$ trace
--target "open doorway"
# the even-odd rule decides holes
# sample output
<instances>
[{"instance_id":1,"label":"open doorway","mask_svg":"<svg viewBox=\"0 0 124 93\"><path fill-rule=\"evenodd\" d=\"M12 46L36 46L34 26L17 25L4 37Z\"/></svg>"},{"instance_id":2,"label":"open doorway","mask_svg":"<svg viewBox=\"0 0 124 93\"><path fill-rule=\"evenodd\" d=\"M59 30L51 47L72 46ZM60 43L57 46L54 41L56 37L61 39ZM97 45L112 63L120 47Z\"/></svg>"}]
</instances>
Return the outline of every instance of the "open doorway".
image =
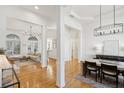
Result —
<instances>
[{"instance_id":1,"label":"open doorway","mask_svg":"<svg viewBox=\"0 0 124 93\"><path fill-rule=\"evenodd\" d=\"M80 56L80 52L82 51L79 51L80 45L80 36L79 38L80 31L76 29L72 28L68 26L66 26L65 35L66 36L65 39L65 46L64 44L65 48L65 61L67 61L78 60Z\"/></svg>"},{"instance_id":2,"label":"open doorway","mask_svg":"<svg viewBox=\"0 0 124 93\"><path fill-rule=\"evenodd\" d=\"M47 39L47 64L48 62L47 67L47 71L49 72L53 72L56 73L56 67L57 53L57 39L56 35L57 31L56 33L56 28L47 27L46 37ZM57 76L52 73L50 74L53 75L56 77Z\"/></svg>"},{"instance_id":3,"label":"open doorway","mask_svg":"<svg viewBox=\"0 0 124 93\"><path fill-rule=\"evenodd\" d=\"M74 35L75 36L71 38L71 51L72 49L71 54L71 59L73 60L74 59L78 59L78 51L79 53L78 48L78 39L76 35L77 33Z\"/></svg>"},{"instance_id":4,"label":"open doorway","mask_svg":"<svg viewBox=\"0 0 124 93\"><path fill-rule=\"evenodd\" d=\"M68 83L74 80L76 74L77 75L80 71L80 62L79 64L80 56L80 51L81 53L80 48L80 42L81 44L80 39L80 31L74 28L67 26L65 26L65 38L64 42L65 40L64 44L65 52L64 50L65 54L64 52L65 56L65 81L68 86Z\"/></svg>"}]
</instances>

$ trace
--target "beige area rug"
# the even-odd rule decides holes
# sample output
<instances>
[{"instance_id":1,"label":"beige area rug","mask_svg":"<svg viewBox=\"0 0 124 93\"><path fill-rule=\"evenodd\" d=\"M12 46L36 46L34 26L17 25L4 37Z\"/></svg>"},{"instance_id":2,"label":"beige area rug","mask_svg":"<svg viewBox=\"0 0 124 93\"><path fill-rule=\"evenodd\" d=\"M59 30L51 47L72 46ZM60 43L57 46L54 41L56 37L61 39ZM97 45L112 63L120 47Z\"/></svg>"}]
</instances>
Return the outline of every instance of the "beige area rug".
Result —
<instances>
[{"instance_id":1,"label":"beige area rug","mask_svg":"<svg viewBox=\"0 0 124 93\"><path fill-rule=\"evenodd\" d=\"M27 60L29 61L23 60L25 61L15 61L15 65L19 67L24 66L31 65L35 63L37 63L31 60Z\"/></svg>"},{"instance_id":2,"label":"beige area rug","mask_svg":"<svg viewBox=\"0 0 124 93\"><path fill-rule=\"evenodd\" d=\"M78 74L75 78L75 79L80 81L83 82L84 82L91 85L95 88L116 88L115 81L115 79L110 77L106 76L105 80L103 80L103 84L102 82L101 84L99 78L97 83L94 78L95 76L96 75L92 73L92 76L87 76L87 78L86 78L80 74ZM121 88L123 87L123 78L120 74L119 77L119 82L118 87Z\"/></svg>"}]
</instances>

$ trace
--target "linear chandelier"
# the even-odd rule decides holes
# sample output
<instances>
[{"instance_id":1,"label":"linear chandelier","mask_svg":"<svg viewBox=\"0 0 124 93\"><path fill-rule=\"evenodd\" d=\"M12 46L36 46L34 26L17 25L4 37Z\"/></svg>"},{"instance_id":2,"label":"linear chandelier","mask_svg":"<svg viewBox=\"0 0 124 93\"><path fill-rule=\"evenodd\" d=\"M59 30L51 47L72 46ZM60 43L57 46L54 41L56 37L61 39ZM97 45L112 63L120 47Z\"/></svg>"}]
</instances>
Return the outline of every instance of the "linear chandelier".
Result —
<instances>
[{"instance_id":1,"label":"linear chandelier","mask_svg":"<svg viewBox=\"0 0 124 93\"><path fill-rule=\"evenodd\" d=\"M100 26L99 27L94 29L94 36L98 36L109 35L113 34L122 33L123 31L123 23L115 23L115 4L113 7L113 24L110 24L102 26L102 22L101 15L102 17L101 12L101 4L100 6Z\"/></svg>"}]
</instances>

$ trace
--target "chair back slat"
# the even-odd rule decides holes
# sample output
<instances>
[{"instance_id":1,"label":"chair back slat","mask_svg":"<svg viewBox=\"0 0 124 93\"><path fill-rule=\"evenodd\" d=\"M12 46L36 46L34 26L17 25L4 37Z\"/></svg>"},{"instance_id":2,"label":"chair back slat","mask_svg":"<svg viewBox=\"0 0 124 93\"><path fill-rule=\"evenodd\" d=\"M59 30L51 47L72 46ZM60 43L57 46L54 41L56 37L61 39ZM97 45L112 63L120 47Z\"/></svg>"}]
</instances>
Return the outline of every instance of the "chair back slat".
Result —
<instances>
[{"instance_id":1,"label":"chair back slat","mask_svg":"<svg viewBox=\"0 0 124 93\"><path fill-rule=\"evenodd\" d=\"M85 61L86 66L95 67L97 66L96 63L97 62L93 62Z\"/></svg>"},{"instance_id":2,"label":"chair back slat","mask_svg":"<svg viewBox=\"0 0 124 93\"><path fill-rule=\"evenodd\" d=\"M110 71L116 72L117 70L117 66L108 64L103 63L105 64L102 63L101 65L101 69L108 70L112 70Z\"/></svg>"}]
</instances>

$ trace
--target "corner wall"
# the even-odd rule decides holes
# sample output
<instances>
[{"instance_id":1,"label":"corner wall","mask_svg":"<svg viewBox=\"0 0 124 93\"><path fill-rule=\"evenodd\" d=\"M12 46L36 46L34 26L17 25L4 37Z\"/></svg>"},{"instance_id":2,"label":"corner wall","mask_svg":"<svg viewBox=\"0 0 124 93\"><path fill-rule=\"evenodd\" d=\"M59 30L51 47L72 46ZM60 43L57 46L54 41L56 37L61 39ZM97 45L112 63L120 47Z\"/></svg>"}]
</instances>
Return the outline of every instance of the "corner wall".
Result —
<instances>
[{"instance_id":1,"label":"corner wall","mask_svg":"<svg viewBox=\"0 0 124 93\"><path fill-rule=\"evenodd\" d=\"M32 12L28 11L24 9L22 9L16 6L0 6L0 12L1 10L0 15L0 21L1 19L0 24L0 34L1 32L0 36L0 40L1 44L0 43L0 48L6 48L6 35L12 32L12 33L16 33L14 32L10 31L7 30L7 18L13 18L21 20L28 22L29 22L41 25L42 27L42 25L46 25L46 23L45 19L38 15ZM24 40L24 42L22 40L21 45L22 46L24 47L20 50L24 50L20 52L22 53L20 54L23 54L27 53L26 51L28 50L24 49L25 45L23 43L26 42L27 37L22 36L24 35L19 35L17 32L16 35L17 33L20 37L20 38ZM40 41L39 44L41 43Z\"/></svg>"},{"instance_id":2,"label":"corner wall","mask_svg":"<svg viewBox=\"0 0 124 93\"><path fill-rule=\"evenodd\" d=\"M93 22L89 24L85 25L83 25L85 33L85 44L84 42L85 46L85 58L90 57L92 57L97 53L93 50L94 46L101 44L102 44L103 41L108 40L119 40L119 47L120 45L119 54L120 56L124 56L124 51L121 50L122 46L124 46L124 31L122 34L108 35L95 37L94 34L94 28L98 27L99 25L99 17L95 18ZM114 24L113 23L113 13L109 13L105 15L102 15L102 25ZM116 13L116 23L123 23L124 25L124 10L118 10Z\"/></svg>"}]
</instances>

